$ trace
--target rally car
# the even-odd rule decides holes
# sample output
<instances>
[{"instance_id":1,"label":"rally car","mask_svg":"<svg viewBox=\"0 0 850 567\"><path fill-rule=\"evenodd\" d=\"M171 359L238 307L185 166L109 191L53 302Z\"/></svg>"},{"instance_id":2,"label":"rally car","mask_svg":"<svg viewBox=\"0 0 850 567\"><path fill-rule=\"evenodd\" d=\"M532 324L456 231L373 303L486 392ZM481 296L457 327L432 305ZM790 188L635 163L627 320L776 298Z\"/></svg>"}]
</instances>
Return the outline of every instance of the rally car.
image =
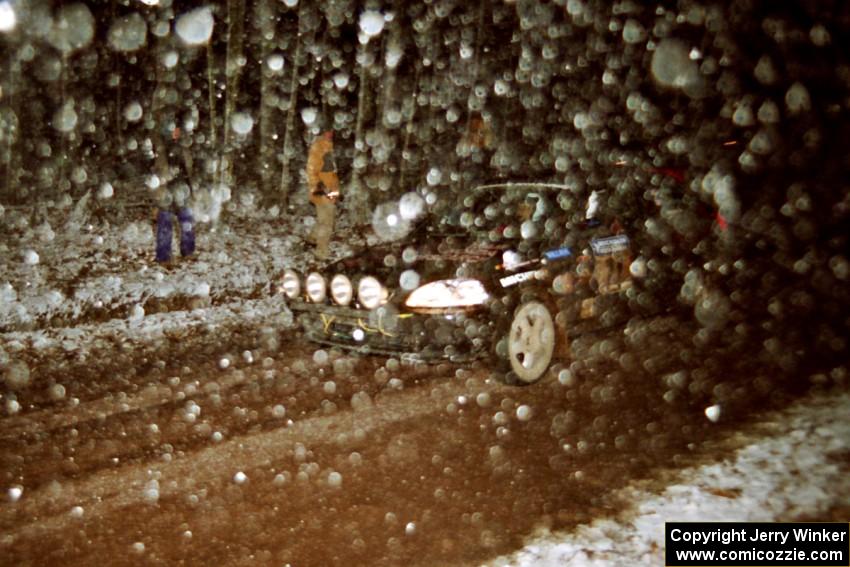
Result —
<instances>
[{"instance_id":1,"label":"rally car","mask_svg":"<svg viewBox=\"0 0 850 567\"><path fill-rule=\"evenodd\" d=\"M569 337L623 321L629 317L629 291L633 285L630 237L591 219L579 223L563 221L572 206L570 189L564 185L537 183L514 183L480 186L437 216L427 217L403 240L370 248L303 275L286 269L279 284L309 341L365 352L424 360L445 359L458 361L489 355L502 364L514 380L531 384L542 377L556 357L568 356Z\"/></svg>"}]
</instances>

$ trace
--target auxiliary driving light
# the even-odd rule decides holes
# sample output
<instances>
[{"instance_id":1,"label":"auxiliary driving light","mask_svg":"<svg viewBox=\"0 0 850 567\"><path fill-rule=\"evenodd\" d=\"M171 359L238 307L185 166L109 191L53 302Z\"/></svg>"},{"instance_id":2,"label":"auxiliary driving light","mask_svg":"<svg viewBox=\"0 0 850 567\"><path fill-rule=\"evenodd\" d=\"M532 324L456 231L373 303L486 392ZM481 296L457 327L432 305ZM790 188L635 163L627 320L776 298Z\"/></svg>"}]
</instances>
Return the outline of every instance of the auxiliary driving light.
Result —
<instances>
[{"instance_id":1,"label":"auxiliary driving light","mask_svg":"<svg viewBox=\"0 0 850 567\"><path fill-rule=\"evenodd\" d=\"M384 289L380 282L375 278L371 276L367 276L360 280L358 287L358 299L361 305L367 309L373 309L379 306L385 298Z\"/></svg>"},{"instance_id":2,"label":"auxiliary driving light","mask_svg":"<svg viewBox=\"0 0 850 567\"><path fill-rule=\"evenodd\" d=\"M331 281L331 295L333 299L338 305L345 306L349 305L353 297L353 287L349 278L342 274L336 274Z\"/></svg>"},{"instance_id":3,"label":"auxiliary driving light","mask_svg":"<svg viewBox=\"0 0 850 567\"><path fill-rule=\"evenodd\" d=\"M298 274L292 270L285 270L282 280L282 287L285 294L289 299L294 299L300 295L301 289L300 280Z\"/></svg>"},{"instance_id":4,"label":"auxiliary driving light","mask_svg":"<svg viewBox=\"0 0 850 567\"><path fill-rule=\"evenodd\" d=\"M307 294L310 300L314 303L320 303L325 300L327 292L327 285L325 280L318 272L312 272L307 276L306 283Z\"/></svg>"}]
</instances>

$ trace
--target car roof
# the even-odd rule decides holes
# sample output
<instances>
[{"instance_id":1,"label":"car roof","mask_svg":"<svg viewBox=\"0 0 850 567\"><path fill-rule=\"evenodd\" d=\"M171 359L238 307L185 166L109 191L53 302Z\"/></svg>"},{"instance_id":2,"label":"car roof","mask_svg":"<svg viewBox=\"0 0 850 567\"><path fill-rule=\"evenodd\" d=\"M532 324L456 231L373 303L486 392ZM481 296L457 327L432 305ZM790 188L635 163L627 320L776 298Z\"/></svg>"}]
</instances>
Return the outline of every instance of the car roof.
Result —
<instances>
[{"instance_id":1,"label":"car roof","mask_svg":"<svg viewBox=\"0 0 850 567\"><path fill-rule=\"evenodd\" d=\"M489 184L477 186L474 190L475 193L481 192L502 190L506 191L516 189L542 190L551 191L574 190L574 188L565 184L538 182L504 182L506 183Z\"/></svg>"}]
</instances>

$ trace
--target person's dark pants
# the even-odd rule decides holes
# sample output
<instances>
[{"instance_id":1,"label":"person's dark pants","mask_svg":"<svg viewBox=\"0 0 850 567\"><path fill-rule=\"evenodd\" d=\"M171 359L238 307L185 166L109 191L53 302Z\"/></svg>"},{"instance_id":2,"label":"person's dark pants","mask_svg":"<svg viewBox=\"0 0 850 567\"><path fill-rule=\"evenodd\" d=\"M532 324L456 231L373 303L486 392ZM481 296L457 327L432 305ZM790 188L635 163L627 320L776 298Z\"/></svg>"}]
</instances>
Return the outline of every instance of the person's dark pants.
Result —
<instances>
[{"instance_id":1,"label":"person's dark pants","mask_svg":"<svg viewBox=\"0 0 850 567\"><path fill-rule=\"evenodd\" d=\"M194 253L195 249L195 238L193 228L193 218L191 211L188 207L182 207L178 213L178 220L180 224L180 250L181 256L188 256Z\"/></svg>"},{"instance_id":2,"label":"person's dark pants","mask_svg":"<svg viewBox=\"0 0 850 567\"><path fill-rule=\"evenodd\" d=\"M156 262L169 262L172 257L172 245L174 214L165 210L159 210L157 217L156 244ZM183 207L177 212L177 219L180 224L180 250L181 256L189 256L195 252L195 238L193 228L193 218L189 208Z\"/></svg>"},{"instance_id":3,"label":"person's dark pants","mask_svg":"<svg viewBox=\"0 0 850 567\"><path fill-rule=\"evenodd\" d=\"M157 217L156 240L156 262L167 262L171 260L172 252L171 250L172 246L173 222L172 213L165 210L159 210Z\"/></svg>"}]
</instances>

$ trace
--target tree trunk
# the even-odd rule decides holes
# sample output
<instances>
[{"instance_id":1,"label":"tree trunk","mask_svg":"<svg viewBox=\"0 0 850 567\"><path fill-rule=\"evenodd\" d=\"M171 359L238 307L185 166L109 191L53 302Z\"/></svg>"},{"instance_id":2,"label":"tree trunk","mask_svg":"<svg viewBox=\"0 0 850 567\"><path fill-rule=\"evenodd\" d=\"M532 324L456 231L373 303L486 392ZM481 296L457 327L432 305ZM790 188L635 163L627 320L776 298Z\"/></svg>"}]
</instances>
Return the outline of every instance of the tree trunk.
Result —
<instances>
[{"instance_id":1,"label":"tree trunk","mask_svg":"<svg viewBox=\"0 0 850 567\"><path fill-rule=\"evenodd\" d=\"M358 97L358 106L355 133L355 146L352 170L349 204L349 213L353 224L364 224L368 222L369 210L369 201L367 190L362 181L362 176L367 158L364 136L364 128L366 105L366 99L368 95L368 78L367 67L363 62L368 46L358 45L358 55L360 59Z\"/></svg>"},{"instance_id":2,"label":"tree trunk","mask_svg":"<svg viewBox=\"0 0 850 567\"><path fill-rule=\"evenodd\" d=\"M418 105L416 100L419 90L419 79L422 67L421 61L417 60L415 64L415 71L411 96L405 100L404 104L409 105L409 110L403 113L408 114L408 118L404 130L404 138L399 169L399 180L398 185L402 191L406 191L405 185L406 181L407 163L405 156L408 152L410 145L411 138L414 128L414 122Z\"/></svg>"},{"instance_id":3,"label":"tree trunk","mask_svg":"<svg viewBox=\"0 0 850 567\"><path fill-rule=\"evenodd\" d=\"M466 122L462 136L468 140L471 133L471 123L472 113L468 107L468 100L473 94L479 71L480 48L482 31L486 0L479 0L479 6L477 18L477 25L475 37L472 66L472 78L469 90L467 94L467 109ZM465 177L461 172L459 186L461 193L465 188ZM458 160L456 169L460 170L460 156L456 155Z\"/></svg>"},{"instance_id":4,"label":"tree trunk","mask_svg":"<svg viewBox=\"0 0 850 567\"><path fill-rule=\"evenodd\" d=\"M382 85L377 116L379 117L381 131L387 136L391 136L395 140L399 140L400 130L399 126L388 124L387 119L389 110L400 111L397 93L397 68L400 62L402 55L390 65L390 55L397 53L403 53L403 46L399 21L396 17L389 25L382 47L382 58L381 62L383 70L381 81ZM381 165L382 174L386 178L394 180L400 169L399 161L393 159L394 151L390 151L387 159ZM396 186L395 190L390 190L390 197L399 197L399 191L404 192L404 187ZM394 143L393 149L398 148L398 143Z\"/></svg>"},{"instance_id":5,"label":"tree trunk","mask_svg":"<svg viewBox=\"0 0 850 567\"><path fill-rule=\"evenodd\" d=\"M298 95L298 71L302 48L302 36L301 23L304 6L303 0L299 5L296 43L295 52L291 62L292 69L290 81L289 96L290 96L286 119L283 147L282 168L280 187L280 196L281 208L285 209L288 205L291 188L290 163L293 151L293 141L295 126L295 119Z\"/></svg>"},{"instance_id":6,"label":"tree trunk","mask_svg":"<svg viewBox=\"0 0 850 567\"><path fill-rule=\"evenodd\" d=\"M19 188L19 162L17 152L17 142L20 135L19 100L17 93L18 82L20 75L20 62L17 49L10 49L7 56L8 80L6 97L7 101L7 108L4 112L0 109L0 126L3 130L0 136L4 142L3 147L3 161L5 174L3 184L3 196L19 202L22 197Z\"/></svg>"},{"instance_id":7,"label":"tree trunk","mask_svg":"<svg viewBox=\"0 0 850 567\"><path fill-rule=\"evenodd\" d=\"M214 58L211 40L206 45L207 67L208 90L209 112L209 135L211 147L215 149L217 144L216 114L215 93L214 62Z\"/></svg>"},{"instance_id":8,"label":"tree trunk","mask_svg":"<svg viewBox=\"0 0 850 567\"><path fill-rule=\"evenodd\" d=\"M261 0L258 10L258 27L261 38L261 57L260 114L259 118L260 126L260 156L261 190L265 199L271 195L271 178L274 162L272 139L275 130L273 122L273 109L271 105L271 101L275 83L270 75L270 71L267 64L273 48L272 44L275 28L274 13L272 0Z\"/></svg>"},{"instance_id":9,"label":"tree trunk","mask_svg":"<svg viewBox=\"0 0 850 567\"><path fill-rule=\"evenodd\" d=\"M387 38L389 33L382 34L382 42L379 51L379 55L378 62L383 73L377 79L383 86L377 94L377 102L375 111L381 126L382 126L388 92L392 87L391 83L394 78L394 71L388 69L384 70L387 45Z\"/></svg>"},{"instance_id":10,"label":"tree trunk","mask_svg":"<svg viewBox=\"0 0 850 567\"><path fill-rule=\"evenodd\" d=\"M122 125L122 92L123 80L119 79L118 83L115 90L116 96L114 114L115 140L117 140L117 147L120 148L120 152L123 153L124 149ZM112 51L110 57L112 60L112 70L117 76L121 77L123 73L119 73L120 57ZM116 0L111 0L110 5L110 18L114 21L116 17ZM159 62L157 59L154 64L159 67Z\"/></svg>"},{"instance_id":11,"label":"tree trunk","mask_svg":"<svg viewBox=\"0 0 850 567\"><path fill-rule=\"evenodd\" d=\"M69 177L66 168L66 164L68 160L68 147L67 134L61 131L60 139L59 170L58 182L54 188L54 197L58 195L58 191L68 190L70 187ZM67 54L63 52L61 61L60 82L60 107L64 111L67 97L66 88L66 77L68 61Z\"/></svg>"},{"instance_id":12,"label":"tree trunk","mask_svg":"<svg viewBox=\"0 0 850 567\"><path fill-rule=\"evenodd\" d=\"M232 181L232 148L230 123L238 97L238 89L242 66L240 60L243 54L244 26L245 0L228 0L228 27L227 56L225 69L226 73L226 98L223 125L224 158L220 172L220 181L229 185Z\"/></svg>"},{"instance_id":13,"label":"tree trunk","mask_svg":"<svg viewBox=\"0 0 850 567\"><path fill-rule=\"evenodd\" d=\"M163 105L164 89L164 81L163 76L165 72L162 65L160 63L164 49L163 38L155 42L153 49L154 51L155 86L151 97L150 108L150 114L155 117L161 117L161 109ZM156 159L153 164L153 169L157 176L165 177L167 168L165 162L166 149L162 138L163 124L160 122L161 118L157 118L152 134L151 138L156 156Z\"/></svg>"}]
</instances>

